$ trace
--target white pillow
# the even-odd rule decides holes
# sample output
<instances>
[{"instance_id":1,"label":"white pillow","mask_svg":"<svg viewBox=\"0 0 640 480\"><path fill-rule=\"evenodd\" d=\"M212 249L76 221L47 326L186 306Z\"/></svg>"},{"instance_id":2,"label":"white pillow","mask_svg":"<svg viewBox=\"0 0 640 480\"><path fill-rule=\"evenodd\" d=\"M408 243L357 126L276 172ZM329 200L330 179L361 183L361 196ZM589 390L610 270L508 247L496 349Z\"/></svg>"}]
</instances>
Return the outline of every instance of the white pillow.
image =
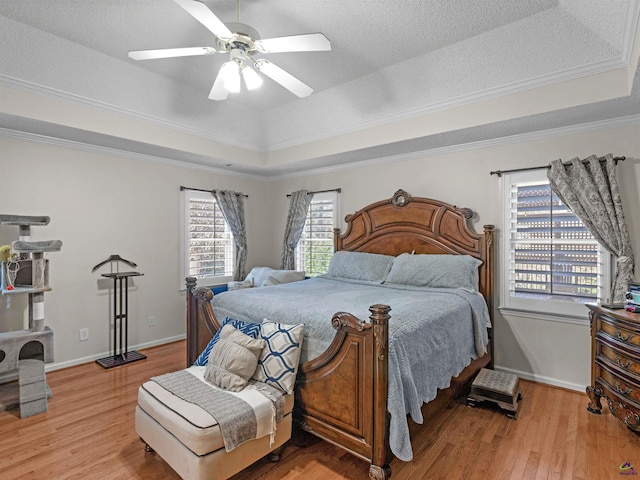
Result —
<instances>
[{"instance_id":1,"label":"white pillow","mask_svg":"<svg viewBox=\"0 0 640 480\"><path fill-rule=\"evenodd\" d=\"M245 281L252 281L254 287L259 287L284 283L288 283L296 281L303 280L305 275L305 271L283 270L278 270L268 267L254 267L250 272L245 279Z\"/></svg>"},{"instance_id":2,"label":"white pillow","mask_svg":"<svg viewBox=\"0 0 640 480\"><path fill-rule=\"evenodd\" d=\"M305 271L281 270L274 270L268 277L262 285L262 286L266 286L282 284L296 282L304 279L305 275Z\"/></svg>"},{"instance_id":3,"label":"white pillow","mask_svg":"<svg viewBox=\"0 0 640 480\"><path fill-rule=\"evenodd\" d=\"M258 287L263 286L263 284L271 274L275 270L269 267L254 267L245 278L245 281L251 281L254 287Z\"/></svg>"},{"instance_id":4,"label":"white pillow","mask_svg":"<svg viewBox=\"0 0 640 480\"><path fill-rule=\"evenodd\" d=\"M246 280L242 281L234 281L228 282L227 287L228 290L235 290L254 287L253 286L253 281L251 280Z\"/></svg>"}]
</instances>

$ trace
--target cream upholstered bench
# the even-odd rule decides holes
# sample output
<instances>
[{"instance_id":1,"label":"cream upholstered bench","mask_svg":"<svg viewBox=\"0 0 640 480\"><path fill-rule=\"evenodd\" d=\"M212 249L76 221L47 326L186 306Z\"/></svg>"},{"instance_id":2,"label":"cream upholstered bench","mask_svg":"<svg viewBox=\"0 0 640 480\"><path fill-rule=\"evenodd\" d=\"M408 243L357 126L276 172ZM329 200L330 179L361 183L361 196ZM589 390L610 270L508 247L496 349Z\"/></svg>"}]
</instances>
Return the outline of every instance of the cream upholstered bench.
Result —
<instances>
[{"instance_id":1,"label":"cream upholstered bench","mask_svg":"<svg viewBox=\"0 0 640 480\"><path fill-rule=\"evenodd\" d=\"M135 428L148 452L157 452L184 480L223 480L232 476L268 454L276 461L279 457L279 450L291 436L294 399L293 389L303 330L303 325L290 326L267 322L243 329L259 340L253 340L234 329L244 322L226 321L194 365L185 370L153 378L138 388L138 402L135 412ZM265 342L253 378L249 379L250 387L234 390L227 377L228 372L233 372L237 357L220 353L230 342ZM211 410L216 410L217 398L228 404L229 417L234 416L236 407L253 408L256 420L251 437L230 448L229 431L224 437L225 426L233 423L217 414L215 419ZM282 369L283 349L290 351L283 343L283 337L297 344L298 355L290 359L293 363L290 369ZM209 400L197 403L181 390L187 382ZM214 378L210 372L220 371L220 358L224 359L223 379ZM282 392L278 402L271 402L268 398L274 399L273 392ZM230 391L234 391L237 398L223 389L223 385ZM286 335L280 335L280 331L286 331ZM231 323L234 328L225 325Z\"/></svg>"},{"instance_id":2,"label":"cream upholstered bench","mask_svg":"<svg viewBox=\"0 0 640 480\"><path fill-rule=\"evenodd\" d=\"M214 418L201 408L180 399L152 382L147 382L138 390L138 403L135 413L135 430L146 445L144 449L158 453L184 480L216 480L227 479L263 457L279 449L291 437L293 399L294 395L285 395L285 414L281 421L277 423L274 443L270 445L270 435L249 441L229 452L226 451L219 425Z\"/></svg>"}]
</instances>

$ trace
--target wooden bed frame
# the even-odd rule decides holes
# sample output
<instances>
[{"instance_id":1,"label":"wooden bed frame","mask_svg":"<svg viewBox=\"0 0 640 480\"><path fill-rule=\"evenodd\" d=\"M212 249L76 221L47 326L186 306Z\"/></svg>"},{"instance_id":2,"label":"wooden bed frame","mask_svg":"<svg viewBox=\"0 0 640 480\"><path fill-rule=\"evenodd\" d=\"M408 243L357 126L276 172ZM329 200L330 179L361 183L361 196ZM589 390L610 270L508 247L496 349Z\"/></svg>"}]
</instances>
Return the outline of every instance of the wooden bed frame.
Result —
<instances>
[{"instance_id":1,"label":"wooden bed frame","mask_svg":"<svg viewBox=\"0 0 640 480\"><path fill-rule=\"evenodd\" d=\"M388 463L392 457L389 447L387 401L388 379L388 329L391 307L386 305L371 305L370 321L364 321L344 312L337 312L331 320L336 332L333 341L324 353L300 366L296 384L294 416L303 429L339 446L370 463L369 475L371 479L387 480L391 473ZM464 254L474 256L484 262L479 268L479 287L492 313L493 303L493 247L494 225L485 225L483 234L474 233L468 224L473 211L426 198L413 197L399 189L392 198L374 203L346 217L347 229L343 234L335 228L335 249L342 250L397 255L407 252L422 254ZM191 365L219 327L210 302L213 295L209 288L196 289L196 280L190 276L187 280L187 335L188 341L187 364ZM438 392L436 399L422 406L424 425L449 403L480 369L491 363L492 346L487 354L471 363L459 376L452 379L450 388ZM419 428L412 422L410 429Z\"/></svg>"}]
</instances>

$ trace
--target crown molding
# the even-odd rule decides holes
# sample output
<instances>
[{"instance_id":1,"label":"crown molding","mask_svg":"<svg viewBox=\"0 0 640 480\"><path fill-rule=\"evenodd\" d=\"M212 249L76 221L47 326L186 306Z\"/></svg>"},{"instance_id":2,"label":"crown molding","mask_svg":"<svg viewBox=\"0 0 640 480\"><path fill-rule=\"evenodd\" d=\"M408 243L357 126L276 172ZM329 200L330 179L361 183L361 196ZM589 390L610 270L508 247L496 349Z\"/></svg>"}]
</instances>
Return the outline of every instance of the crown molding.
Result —
<instances>
[{"instance_id":1,"label":"crown molding","mask_svg":"<svg viewBox=\"0 0 640 480\"><path fill-rule=\"evenodd\" d=\"M270 180L277 180L338 172L343 170L367 167L444 155L464 151L487 148L530 141L548 140L552 138L582 134L617 128L640 125L640 114L634 115L544 130L495 138L491 139L423 150L409 153L375 158L327 167L313 168L287 174L283 174L269 177Z\"/></svg>"},{"instance_id":2,"label":"crown molding","mask_svg":"<svg viewBox=\"0 0 640 480\"><path fill-rule=\"evenodd\" d=\"M640 20L640 0L630 1L628 6L627 17L625 17L631 21L626 22L623 37L623 42L621 56L628 65L630 65L632 61L631 54L632 56L634 40L638 30L638 23Z\"/></svg>"},{"instance_id":3,"label":"crown molding","mask_svg":"<svg viewBox=\"0 0 640 480\"><path fill-rule=\"evenodd\" d=\"M160 165L190 169L220 175L241 177L257 180L264 180L265 177L228 170L217 167L199 164L193 162L170 159L151 155L134 152L128 150L97 145L89 143L47 136L4 128L0 128L0 136L40 143L82 151L89 153L93 153L117 156L138 161L143 161Z\"/></svg>"},{"instance_id":4,"label":"crown molding","mask_svg":"<svg viewBox=\"0 0 640 480\"><path fill-rule=\"evenodd\" d=\"M151 115L145 114L104 102L102 102L27 81L0 74L0 86L4 86L21 90L55 100L67 102L84 107L88 107L100 110L105 110L141 121L152 123L161 127L168 128L187 134L202 137L215 142L260 153L267 151L255 145L245 142L229 141L228 137L199 129Z\"/></svg>"},{"instance_id":5,"label":"crown molding","mask_svg":"<svg viewBox=\"0 0 640 480\"><path fill-rule=\"evenodd\" d=\"M309 143L324 140L336 136L359 132L364 130L435 113L452 108L460 107L501 97L579 79L593 75L605 73L630 66L620 55L617 57L532 78L472 93L441 101L406 109L399 113L381 115L350 127L337 126L320 134L314 134L269 145L268 151L275 151L295 147Z\"/></svg>"}]
</instances>

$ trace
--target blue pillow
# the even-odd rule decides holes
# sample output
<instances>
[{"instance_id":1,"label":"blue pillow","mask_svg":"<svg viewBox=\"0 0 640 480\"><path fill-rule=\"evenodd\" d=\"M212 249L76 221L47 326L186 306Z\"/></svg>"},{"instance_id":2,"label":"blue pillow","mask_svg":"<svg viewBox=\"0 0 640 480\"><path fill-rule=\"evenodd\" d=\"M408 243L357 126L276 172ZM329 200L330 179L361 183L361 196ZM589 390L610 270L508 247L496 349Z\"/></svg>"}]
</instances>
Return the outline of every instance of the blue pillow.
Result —
<instances>
[{"instance_id":1,"label":"blue pillow","mask_svg":"<svg viewBox=\"0 0 640 480\"><path fill-rule=\"evenodd\" d=\"M328 267L327 276L379 283L383 283L392 266L395 257L386 255L362 252L342 251L338 251L333 254Z\"/></svg>"},{"instance_id":2,"label":"blue pillow","mask_svg":"<svg viewBox=\"0 0 640 480\"><path fill-rule=\"evenodd\" d=\"M229 324L243 333L255 339L260 337L260 323L250 323L239 320L232 319L227 317L222 324L220 328L209 342L208 344L193 364L195 366L206 366L208 362L208 358L211 350L218 340L223 326Z\"/></svg>"}]
</instances>

